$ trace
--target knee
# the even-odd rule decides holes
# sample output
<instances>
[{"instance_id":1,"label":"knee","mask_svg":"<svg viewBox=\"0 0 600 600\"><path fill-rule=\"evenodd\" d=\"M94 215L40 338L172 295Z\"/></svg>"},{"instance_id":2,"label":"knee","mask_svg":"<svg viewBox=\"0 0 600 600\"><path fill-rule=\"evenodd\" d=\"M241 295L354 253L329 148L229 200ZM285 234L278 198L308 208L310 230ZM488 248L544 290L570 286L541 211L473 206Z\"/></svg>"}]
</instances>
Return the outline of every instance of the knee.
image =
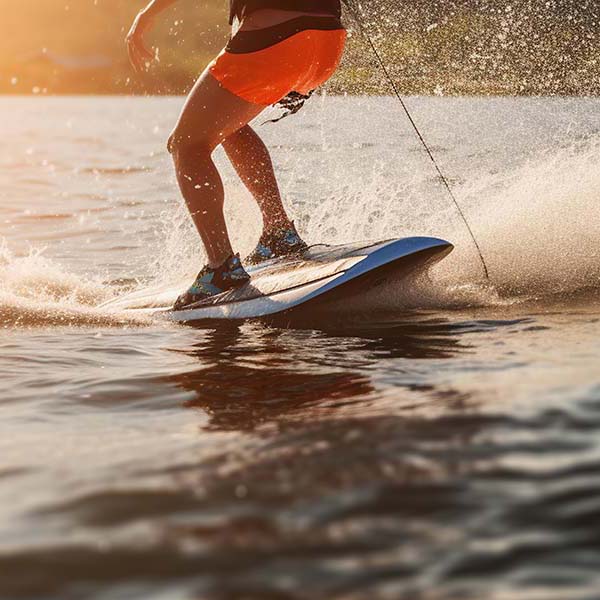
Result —
<instances>
[{"instance_id":1,"label":"knee","mask_svg":"<svg viewBox=\"0 0 600 600\"><path fill-rule=\"evenodd\" d=\"M216 147L217 144L212 141L208 137L190 133L180 129L176 128L169 137L167 144L167 148L169 152L175 159L191 155L207 154L210 156Z\"/></svg>"}]
</instances>

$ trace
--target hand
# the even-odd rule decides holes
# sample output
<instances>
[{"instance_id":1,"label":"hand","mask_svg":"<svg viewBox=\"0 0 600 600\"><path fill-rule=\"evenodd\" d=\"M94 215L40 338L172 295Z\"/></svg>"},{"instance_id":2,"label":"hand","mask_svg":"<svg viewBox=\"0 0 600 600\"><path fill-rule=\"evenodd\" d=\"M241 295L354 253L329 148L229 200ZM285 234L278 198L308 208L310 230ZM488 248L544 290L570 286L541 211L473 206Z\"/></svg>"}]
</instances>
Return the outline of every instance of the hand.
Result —
<instances>
[{"instance_id":1,"label":"hand","mask_svg":"<svg viewBox=\"0 0 600 600\"><path fill-rule=\"evenodd\" d=\"M144 35L148 29L152 27L152 22L143 11L137 15L137 16L126 38L127 49L130 61L136 72L141 73L147 70L149 65L155 58L155 56L146 45L144 41Z\"/></svg>"}]
</instances>

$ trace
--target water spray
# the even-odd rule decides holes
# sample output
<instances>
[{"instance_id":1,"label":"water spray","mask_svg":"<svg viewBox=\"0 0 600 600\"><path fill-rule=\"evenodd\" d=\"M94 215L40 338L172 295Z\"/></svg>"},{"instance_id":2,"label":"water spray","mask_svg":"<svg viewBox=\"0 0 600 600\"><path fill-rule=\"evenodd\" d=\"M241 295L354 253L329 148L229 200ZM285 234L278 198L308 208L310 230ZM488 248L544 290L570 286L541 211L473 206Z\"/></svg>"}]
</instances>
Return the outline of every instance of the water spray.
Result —
<instances>
[{"instance_id":1,"label":"water spray","mask_svg":"<svg viewBox=\"0 0 600 600\"><path fill-rule=\"evenodd\" d=\"M343 0L349 11L357 24L361 34L368 43L394 93L399 101L410 123L422 145L434 166L439 178L443 184L463 221L472 239L482 264L486 279L490 279L489 272L483 254L472 229L453 192L434 155L426 141L421 133L388 69L371 37L364 27L360 16L350 2L350 0ZM362 6L358 3L360 13L362 13Z\"/></svg>"}]
</instances>

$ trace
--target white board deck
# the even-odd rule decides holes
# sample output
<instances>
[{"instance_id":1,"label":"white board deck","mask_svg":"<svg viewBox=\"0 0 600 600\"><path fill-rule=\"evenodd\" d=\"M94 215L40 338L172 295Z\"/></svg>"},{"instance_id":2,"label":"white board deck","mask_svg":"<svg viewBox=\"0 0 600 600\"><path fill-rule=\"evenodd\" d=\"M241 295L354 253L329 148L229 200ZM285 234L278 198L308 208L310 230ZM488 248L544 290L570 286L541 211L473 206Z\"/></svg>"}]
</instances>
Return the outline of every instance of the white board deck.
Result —
<instances>
[{"instance_id":1,"label":"white board deck","mask_svg":"<svg viewBox=\"0 0 600 600\"><path fill-rule=\"evenodd\" d=\"M290 259L275 259L247 269L252 278L250 282L241 288L224 293L204 301L182 311L171 311L174 301L186 286L185 282L175 288L166 289L157 287L140 290L110 301L102 306L103 310L132 311L180 322L229 319L236 320L265 317L300 309L306 305L348 297L359 291L369 289L385 276L409 274L424 269L446 256L454 247L448 242L437 238L425 237L411 237L372 244L360 244L337 246L317 246L312 248L300 258Z\"/></svg>"}]
</instances>

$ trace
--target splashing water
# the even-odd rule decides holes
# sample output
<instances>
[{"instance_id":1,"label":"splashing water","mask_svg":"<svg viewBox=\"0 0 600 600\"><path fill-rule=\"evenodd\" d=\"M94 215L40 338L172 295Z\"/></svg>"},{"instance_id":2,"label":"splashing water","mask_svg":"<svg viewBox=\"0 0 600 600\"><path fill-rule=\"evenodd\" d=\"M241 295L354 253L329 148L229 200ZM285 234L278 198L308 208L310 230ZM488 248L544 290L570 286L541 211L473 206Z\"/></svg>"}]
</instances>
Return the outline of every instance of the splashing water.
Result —
<instances>
[{"instance_id":1,"label":"splashing water","mask_svg":"<svg viewBox=\"0 0 600 600\"><path fill-rule=\"evenodd\" d=\"M494 277L494 284L503 295L524 295L545 296L551 294L572 293L585 288L598 288L600 284L600 220L598 216L598 203L600 199L600 136L584 144L556 150L511 171L468 184L465 194L473 204L477 198L486 198L485 208L477 218L479 230Z\"/></svg>"},{"instance_id":2,"label":"splashing water","mask_svg":"<svg viewBox=\"0 0 600 600\"><path fill-rule=\"evenodd\" d=\"M600 194L600 140L594 119L585 122L580 113L593 114L586 105L558 105L545 100L510 103L491 100L446 99L410 101L448 175L478 239L491 272L491 286L483 280L481 265L463 223L438 184L409 130L403 130L390 99L323 98L292 122L260 130L271 147L284 197L308 243L343 243L360 240L371 241L410 235L432 235L449 239L456 251L433 269L428 277L386 290L385 299L375 295L361 299L370 307L458 307L468 305L496 305L599 287L600 273L597 244L600 227L595 208ZM104 166L119 164L108 144L97 157L97 145L82 153L84 163L95 167L94 174L75 163L70 139L45 151L66 155L63 167L44 168L44 148L34 148L27 163L15 162L18 177L7 185L35 209L39 186L57 190L51 197L60 219L38 219L22 215L18 201L4 210L6 222L21 224L16 238L7 228L0 259L1 324L28 324L95 323L104 319L122 322L124 315L105 316L94 307L123 290L107 282L126 279L131 287L185 285L203 263L202 247L177 193L169 157L151 150L159 138L144 139L140 132L137 147L129 149L128 168L117 175ZM223 170L227 193L226 211L234 246L243 254L251 250L261 230L259 211L220 154L216 157ZM336 128L335 122L351 122L355 112L367 115L375 107L377 116L358 131ZM24 238L31 244L46 246L45 252L15 250ZM568 135L549 135L549 122L557 122ZM48 207L48 191L39 199L44 215L54 215ZM110 123L115 123L124 106L114 101ZM487 132L478 140L465 137L472 127ZM542 140L533 150L528 139L531 134ZM135 156L141 151L152 159L143 163ZM520 131L508 128L510 118L519 123ZM31 144L29 137L17 138L15 143ZM66 105L69 115L82 107ZM52 139L42 129L40 140ZM73 206L73 223L67 223ZM575 118L582 123L576 131Z\"/></svg>"},{"instance_id":3,"label":"splashing water","mask_svg":"<svg viewBox=\"0 0 600 600\"><path fill-rule=\"evenodd\" d=\"M46 258L40 250L31 250L26 256L16 257L10 252L4 239L0 243L0 327L19 327L100 325L107 326L141 322L141 320L122 315L112 315L98 311L95 307L101 302L107 300L114 295L114 290L100 282L82 278L67 272L54 262Z\"/></svg>"}]
</instances>

